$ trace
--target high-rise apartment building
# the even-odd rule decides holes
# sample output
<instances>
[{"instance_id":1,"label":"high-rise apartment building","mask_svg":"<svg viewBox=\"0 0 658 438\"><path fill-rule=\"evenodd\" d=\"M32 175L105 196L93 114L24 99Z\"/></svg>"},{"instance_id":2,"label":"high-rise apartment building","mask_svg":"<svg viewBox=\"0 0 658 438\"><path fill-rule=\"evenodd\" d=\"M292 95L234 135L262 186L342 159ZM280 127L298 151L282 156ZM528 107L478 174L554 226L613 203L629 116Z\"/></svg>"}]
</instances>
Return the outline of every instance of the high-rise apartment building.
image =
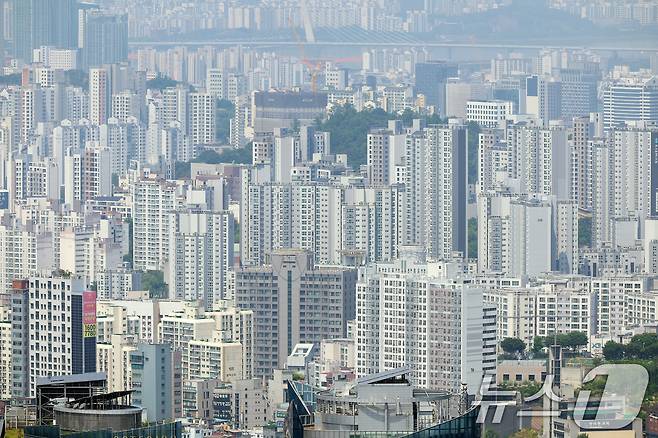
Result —
<instances>
[{"instance_id":1,"label":"high-rise apartment building","mask_svg":"<svg viewBox=\"0 0 658 438\"><path fill-rule=\"evenodd\" d=\"M100 126L100 136L99 143L101 147L109 151L111 175L124 176L128 170L129 154L129 150L133 149L129 143L128 126L116 118L109 118L106 124Z\"/></svg>"},{"instance_id":2,"label":"high-rise apartment building","mask_svg":"<svg viewBox=\"0 0 658 438\"><path fill-rule=\"evenodd\" d=\"M593 213L592 226L592 236L594 248L612 240L611 221L623 218L634 218L639 221L639 236L643 239L645 227L644 223L647 218L658 216L658 174L654 158L658 152L658 133L648 128L630 128L613 130L607 139L593 143L592 152L592 209Z\"/></svg>"},{"instance_id":3,"label":"high-rise apartment building","mask_svg":"<svg viewBox=\"0 0 658 438\"><path fill-rule=\"evenodd\" d=\"M163 180L153 179L144 179L136 182L132 187L133 205L133 265L136 270L162 270L169 256L169 243L171 228L171 213L177 209L178 205L177 189L175 184Z\"/></svg>"},{"instance_id":4,"label":"high-rise apartment building","mask_svg":"<svg viewBox=\"0 0 658 438\"><path fill-rule=\"evenodd\" d=\"M97 343L97 363L96 361L97 372L105 372L107 376L107 386L109 392L130 390L133 388L132 379L131 353L137 350L132 336L128 336L121 334L112 334L109 343Z\"/></svg>"},{"instance_id":5,"label":"high-rise apartment building","mask_svg":"<svg viewBox=\"0 0 658 438\"><path fill-rule=\"evenodd\" d=\"M216 125L215 116L216 108L215 99L211 93L202 93L198 92L189 94L189 121L190 137L193 145L203 145L215 143L216 138Z\"/></svg>"},{"instance_id":6,"label":"high-rise apartment building","mask_svg":"<svg viewBox=\"0 0 658 438\"><path fill-rule=\"evenodd\" d=\"M85 373L96 371L96 294L85 290L85 280L81 278L54 277L31 277L27 280L14 281L12 296L12 313L17 318L14 323L12 336L15 340L12 359L17 362L17 368L14 372L12 393L16 396L35 397L37 380L42 377Z\"/></svg>"},{"instance_id":7,"label":"high-rise apartment building","mask_svg":"<svg viewBox=\"0 0 658 438\"><path fill-rule=\"evenodd\" d=\"M111 155L110 150L101 147L96 143L89 143L87 148L79 150L73 150L69 151L69 155L64 158L64 199L66 203L72 203L75 201L79 201L83 202L99 196L108 196L112 194L112 178Z\"/></svg>"},{"instance_id":8,"label":"high-rise apartment building","mask_svg":"<svg viewBox=\"0 0 658 438\"><path fill-rule=\"evenodd\" d=\"M356 270L347 268L332 268L316 267L312 253L308 251L292 250L279 250L272 253L270 262L267 266L243 268L236 271L236 305L240 308L253 310L254 314L255 348L253 357L255 376L271 376L274 369L283 367L294 346L300 342L317 343L326 338L340 338L346 335L348 321L354 318Z\"/></svg>"},{"instance_id":9,"label":"high-rise apartment building","mask_svg":"<svg viewBox=\"0 0 658 438\"><path fill-rule=\"evenodd\" d=\"M537 199L516 199L509 196L479 194L478 199L478 268L480 272L498 272L513 276L535 275L552 270L552 214L551 203Z\"/></svg>"},{"instance_id":10,"label":"high-rise apartment building","mask_svg":"<svg viewBox=\"0 0 658 438\"><path fill-rule=\"evenodd\" d=\"M573 198L578 204L579 208L586 210L591 210L592 204L592 142L595 132L595 125L592 121L591 117L578 117L573 119L573 134L569 142L571 148L573 152L573 169L572 186Z\"/></svg>"},{"instance_id":11,"label":"high-rise apartment building","mask_svg":"<svg viewBox=\"0 0 658 438\"><path fill-rule=\"evenodd\" d=\"M357 285L356 352L356 373L361 376L408 366L412 369L411 377L416 385L425 388L459 392L463 384L467 384L468 392L474 394L478 389L484 374L495 372L495 329L485 335L484 326L496 321L493 309L485 311L482 288L473 284L471 279L449 279L441 273L442 269L439 264L424 263L422 255L404 255L398 261L374 264L361 269Z\"/></svg>"},{"instance_id":12,"label":"high-rise apartment building","mask_svg":"<svg viewBox=\"0 0 658 438\"><path fill-rule=\"evenodd\" d=\"M466 233L467 173L467 128L458 124L446 126L430 126L409 136L407 140L407 148L405 156L405 227L403 231L406 244L425 246L428 256L439 259L450 259L456 250L465 255L467 251Z\"/></svg>"},{"instance_id":13,"label":"high-rise apartment building","mask_svg":"<svg viewBox=\"0 0 658 438\"><path fill-rule=\"evenodd\" d=\"M128 19L127 15L114 15L94 10L88 10L83 12L83 20L81 36L81 50L83 61L83 65L87 67L98 67L108 64L114 64L127 61L128 55Z\"/></svg>"},{"instance_id":14,"label":"high-rise apartment building","mask_svg":"<svg viewBox=\"0 0 658 438\"><path fill-rule=\"evenodd\" d=\"M180 86L167 88L163 91L162 114L162 121L165 126L169 126L173 122L178 122L185 133L189 135L190 134L189 115L190 94L188 88L182 85L178 85Z\"/></svg>"},{"instance_id":15,"label":"high-rise apartment building","mask_svg":"<svg viewBox=\"0 0 658 438\"><path fill-rule=\"evenodd\" d=\"M248 197L241 202L248 204L242 210L242 217L246 218L242 224L242 263L248 265L259 265L265 262L266 254L272 250L290 248L299 248L312 251L318 263L329 264L339 264L341 259L340 253L339 222L340 224L342 191L339 187L311 184L262 184L249 186Z\"/></svg>"},{"instance_id":16,"label":"high-rise apartment building","mask_svg":"<svg viewBox=\"0 0 658 438\"><path fill-rule=\"evenodd\" d=\"M63 49L77 48L78 26L77 18L78 14L78 2L74 0L13 0L11 4L13 12L13 21L12 26L14 34L14 55L25 62L32 62L33 50L45 46L51 46Z\"/></svg>"},{"instance_id":17,"label":"high-rise apartment building","mask_svg":"<svg viewBox=\"0 0 658 438\"><path fill-rule=\"evenodd\" d=\"M106 123L111 114L111 91L112 85L110 80L111 76L106 68L93 68L89 70L89 111L90 121L94 124L99 126Z\"/></svg>"},{"instance_id":18,"label":"high-rise apartment building","mask_svg":"<svg viewBox=\"0 0 658 438\"><path fill-rule=\"evenodd\" d=\"M225 299L223 295L227 280L227 272L233 267L234 261L233 253L235 228L233 215L229 212L192 211L188 212L171 213L168 263L166 272L172 298L190 300L200 300L208 311L221 301Z\"/></svg>"},{"instance_id":19,"label":"high-rise apartment building","mask_svg":"<svg viewBox=\"0 0 658 438\"><path fill-rule=\"evenodd\" d=\"M36 274L38 268L45 267L42 263L46 260L39 261L39 243L41 239L31 227L24 227L15 221L4 219L4 223L0 223L0 294L8 293L11 289L13 280L21 278L25 278Z\"/></svg>"},{"instance_id":20,"label":"high-rise apartment building","mask_svg":"<svg viewBox=\"0 0 658 438\"><path fill-rule=\"evenodd\" d=\"M538 118L546 126L549 121L560 119L562 104L561 98L562 94L560 82L556 81L549 77L533 75L527 78L526 83L525 109L526 113L531 114Z\"/></svg>"},{"instance_id":21,"label":"high-rise apartment building","mask_svg":"<svg viewBox=\"0 0 658 438\"><path fill-rule=\"evenodd\" d=\"M415 64L415 91L416 95L423 94L425 97L426 104L435 106L438 114L442 117L446 117L446 85L448 78L457 76L458 70L457 65L443 61L429 61Z\"/></svg>"}]
</instances>

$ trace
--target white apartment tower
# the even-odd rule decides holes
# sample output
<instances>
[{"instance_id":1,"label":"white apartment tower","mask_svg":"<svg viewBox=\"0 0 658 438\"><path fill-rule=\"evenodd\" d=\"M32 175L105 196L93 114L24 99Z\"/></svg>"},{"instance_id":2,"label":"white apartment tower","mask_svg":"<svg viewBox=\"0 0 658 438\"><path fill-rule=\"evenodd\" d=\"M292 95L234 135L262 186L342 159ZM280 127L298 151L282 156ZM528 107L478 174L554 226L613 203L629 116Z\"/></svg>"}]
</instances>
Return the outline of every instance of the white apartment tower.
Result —
<instances>
[{"instance_id":1,"label":"white apartment tower","mask_svg":"<svg viewBox=\"0 0 658 438\"><path fill-rule=\"evenodd\" d=\"M467 131L464 126L456 125L448 126L431 126L408 136L405 160L405 203L405 244L424 246L429 257L440 259L450 259L455 250L467 254L466 235L467 169Z\"/></svg>"},{"instance_id":2,"label":"white apartment tower","mask_svg":"<svg viewBox=\"0 0 658 438\"><path fill-rule=\"evenodd\" d=\"M109 150L110 154L110 167L112 175L123 176L128 171L129 147L128 127L120 119L112 117L105 124L100 127L100 146Z\"/></svg>"},{"instance_id":3,"label":"white apartment tower","mask_svg":"<svg viewBox=\"0 0 658 438\"><path fill-rule=\"evenodd\" d=\"M356 337L356 365L357 375L362 376L406 366L413 368L411 376L416 386L458 393L463 384L467 385L469 394L474 394L478 389L484 374L495 370L495 349L491 348L495 335L484 335L485 309L483 301L483 290L468 279L446 279L436 271L436 266L404 257L394 262L376 264L361 268L357 284ZM487 321L495 314L487 310Z\"/></svg>"},{"instance_id":4,"label":"white apartment tower","mask_svg":"<svg viewBox=\"0 0 658 438\"><path fill-rule=\"evenodd\" d=\"M75 201L79 201L84 202L98 196L108 196L112 194L112 179L111 156L109 150L101 147L96 141L92 143L88 143L88 147L80 150L70 150L69 155L64 158L64 195L65 202L71 204Z\"/></svg>"},{"instance_id":5,"label":"white apartment tower","mask_svg":"<svg viewBox=\"0 0 658 438\"><path fill-rule=\"evenodd\" d=\"M99 126L106 123L111 114L111 89L110 76L106 68L91 68L89 75L89 116L91 123Z\"/></svg>"},{"instance_id":6,"label":"white apartment tower","mask_svg":"<svg viewBox=\"0 0 658 438\"><path fill-rule=\"evenodd\" d=\"M169 250L171 227L171 213L178 209L177 189L175 185L166 181L157 179L143 179L134 183L132 187L133 207L133 263L134 269L143 271L154 270L162 270L169 256Z\"/></svg>"},{"instance_id":7,"label":"white apartment tower","mask_svg":"<svg viewBox=\"0 0 658 438\"><path fill-rule=\"evenodd\" d=\"M537 198L516 198L508 195L480 194L478 198L478 271L483 272L498 272L517 277L526 275L531 276L552 270L552 212L551 203Z\"/></svg>"},{"instance_id":8,"label":"white apartment tower","mask_svg":"<svg viewBox=\"0 0 658 438\"><path fill-rule=\"evenodd\" d=\"M215 143L215 133L215 98L209 93L203 93L199 92L189 94L189 125L191 141L195 145L201 145Z\"/></svg>"},{"instance_id":9,"label":"white apartment tower","mask_svg":"<svg viewBox=\"0 0 658 438\"><path fill-rule=\"evenodd\" d=\"M13 327L13 336L17 341L14 360L22 366L21 375L16 375L14 382L22 381L28 383L19 390L27 396L35 397L37 380L42 377L78 374L96 371L96 344L95 323L84 322L84 308L95 304L95 293L85 291L85 280L80 278L42 277L31 277L27 279L14 282L13 305L24 314L19 323Z\"/></svg>"},{"instance_id":10,"label":"white apartment tower","mask_svg":"<svg viewBox=\"0 0 658 438\"><path fill-rule=\"evenodd\" d=\"M259 266L265 262L267 254L276 249L297 248L313 251L317 264L339 264L341 260L340 234L342 191L340 187L311 184L262 184L250 185L247 197L249 216L243 216L242 229L245 245L242 249L242 264Z\"/></svg>"},{"instance_id":11,"label":"white apartment tower","mask_svg":"<svg viewBox=\"0 0 658 438\"><path fill-rule=\"evenodd\" d=\"M200 300L207 310L215 309L223 299L227 280L227 272L233 267L234 227L234 220L231 212L188 211L190 212L171 213L168 263L166 271L171 299Z\"/></svg>"},{"instance_id":12,"label":"white apartment tower","mask_svg":"<svg viewBox=\"0 0 658 438\"><path fill-rule=\"evenodd\" d=\"M612 240L611 221L620 218L636 218L639 222L639 235L642 239L645 234L645 219L658 216L658 173L654 158L658 152L658 132L637 127L611 131L607 140L594 143L592 149L593 189L592 207L593 212L592 229L593 246L597 247Z\"/></svg>"}]
</instances>

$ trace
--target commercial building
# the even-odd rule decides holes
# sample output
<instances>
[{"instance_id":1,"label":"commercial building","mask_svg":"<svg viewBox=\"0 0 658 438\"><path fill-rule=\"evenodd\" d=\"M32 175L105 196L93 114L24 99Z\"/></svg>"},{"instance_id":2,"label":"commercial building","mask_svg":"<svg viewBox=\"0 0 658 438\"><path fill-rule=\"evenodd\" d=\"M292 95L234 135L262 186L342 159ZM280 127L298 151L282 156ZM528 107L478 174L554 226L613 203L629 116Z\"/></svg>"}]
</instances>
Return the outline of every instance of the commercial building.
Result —
<instances>
[{"instance_id":1,"label":"commercial building","mask_svg":"<svg viewBox=\"0 0 658 438\"><path fill-rule=\"evenodd\" d=\"M146 421L155 422L175 418L180 418L182 414L182 386L181 353L172 349L169 344L139 344L136 350L130 353L130 358L133 389L133 403L144 409L143 415Z\"/></svg>"},{"instance_id":2,"label":"commercial building","mask_svg":"<svg viewBox=\"0 0 658 438\"><path fill-rule=\"evenodd\" d=\"M267 132L277 128L291 128L296 120L301 125L311 124L315 119L324 117L327 105L327 95L322 93L292 92L277 91L273 92L265 91L257 91L252 94L252 108L251 112L254 132Z\"/></svg>"},{"instance_id":3,"label":"commercial building","mask_svg":"<svg viewBox=\"0 0 658 438\"><path fill-rule=\"evenodd\" d=\"M10 2L13 12L12 28L14 32L14 56L28 63L32 61L33 50L46 46L52 46L63 49L72 49L77 47L78 27L77 17L78 13L78 6L75 0L14 0Z\"/></svg>"},{"instance_id":4,"label":"commercial building","mask_svg":"<svg viewBox=\"0 0 658 438\"><path fill-rule=\"evenodd\" d=\"M610 84L605 89L603 97L603 109L604 125L606 129L623 128L626 122L637 121L658 122L658 77L654 77L647 78L633 78L635 77L623 78Z\"/></svg>"},{"instance_id":5,"label":"commercial building","mask_svg":"<svg viewBox=\"0 0 658 438\"><path fill-rule=\"evenodd\" d=\"M425 101L427 105L434 106L437 114L441 117L446 117L446 93L445 89L448 78L457 76L458 70L457 65L444 61L426 61L428 62L416 63L415 68L415 92L417 96L421 94L425 96Z\"/></svg>"},{"instance_id":6,"label":"commercial building","mask_svg":"<svg viewBox=\"0 0 658 438\"><path fill-rule=\"evenodd\" d=\"M482 127L491 128L499 128L503 127L507 118L513 114L513 103L508 101L498 100L469 100L466 105L466 117L467 121L476 123Z\"/></svg>"}]
</instances>

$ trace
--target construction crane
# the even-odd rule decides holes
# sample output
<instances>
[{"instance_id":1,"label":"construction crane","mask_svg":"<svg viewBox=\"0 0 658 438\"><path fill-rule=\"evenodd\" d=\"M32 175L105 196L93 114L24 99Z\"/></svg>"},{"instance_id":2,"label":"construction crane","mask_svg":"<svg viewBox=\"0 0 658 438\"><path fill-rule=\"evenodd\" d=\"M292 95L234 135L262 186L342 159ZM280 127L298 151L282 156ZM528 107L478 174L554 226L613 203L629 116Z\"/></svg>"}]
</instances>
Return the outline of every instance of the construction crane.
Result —
<instances>
[{"instance_id":1,"label":"construction crane","mask_svg":"<svg viewBox=\"0 0 658 438\"><path fill-rule=\"evenodd\" d=\"M311 86L313 93L317 93L317 78L321 70L321 63L314 63L307 58L305 52L304 43L301 39L293 22L291 16L289 19L289 24L293 32L294 37L298 45L300 53L300 57L302 64L308 68L311 75ZM309 27L304 24L306 35L306 42L309 42L309 32L314 42L315 38L312 26L309 19ZM308 13L305 0L302 0L302 13L303 21L306 22L305 13L308 18Z\"/></svg>"},{"instance_id":2,"label":"construction crane","mask_svg":"<svg viewBox=\"0 0 658 438\"><path fill-rule=\"evenodd\" d=\"M323 65L325 61L320 60L313 62L306 57L304 43L315 43L316 41L314 29L307 5L307 0L300 0L300 10L302 22L304 29L306 42L304 42L299 35L291 17L289 17L289 24L299 48L301 61L309 70L311 78L311 89L314 94L318 92L318 78L323 69ZM337 63L342 62L355 62L361 59L357 57L342 58L330 60Z\"/></svg>"}]
</instances>

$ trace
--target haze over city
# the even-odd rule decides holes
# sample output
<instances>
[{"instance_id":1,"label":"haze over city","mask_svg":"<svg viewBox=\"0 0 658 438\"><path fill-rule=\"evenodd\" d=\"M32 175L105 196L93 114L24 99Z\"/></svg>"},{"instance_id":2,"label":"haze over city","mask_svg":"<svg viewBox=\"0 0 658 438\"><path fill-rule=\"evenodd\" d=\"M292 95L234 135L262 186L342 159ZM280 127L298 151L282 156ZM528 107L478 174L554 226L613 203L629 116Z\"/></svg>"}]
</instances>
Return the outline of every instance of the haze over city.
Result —
<instances>
[{"instance_id":1,"label":"haze over city","mask_svg":"<svg viewBox=\"0 0 658 438\"><path fill-rule=\"evenodd\" d=\"M0 0L0 438L357 438L602 438L658 438L658 0Z\"/></svg>"}]
</instances>

